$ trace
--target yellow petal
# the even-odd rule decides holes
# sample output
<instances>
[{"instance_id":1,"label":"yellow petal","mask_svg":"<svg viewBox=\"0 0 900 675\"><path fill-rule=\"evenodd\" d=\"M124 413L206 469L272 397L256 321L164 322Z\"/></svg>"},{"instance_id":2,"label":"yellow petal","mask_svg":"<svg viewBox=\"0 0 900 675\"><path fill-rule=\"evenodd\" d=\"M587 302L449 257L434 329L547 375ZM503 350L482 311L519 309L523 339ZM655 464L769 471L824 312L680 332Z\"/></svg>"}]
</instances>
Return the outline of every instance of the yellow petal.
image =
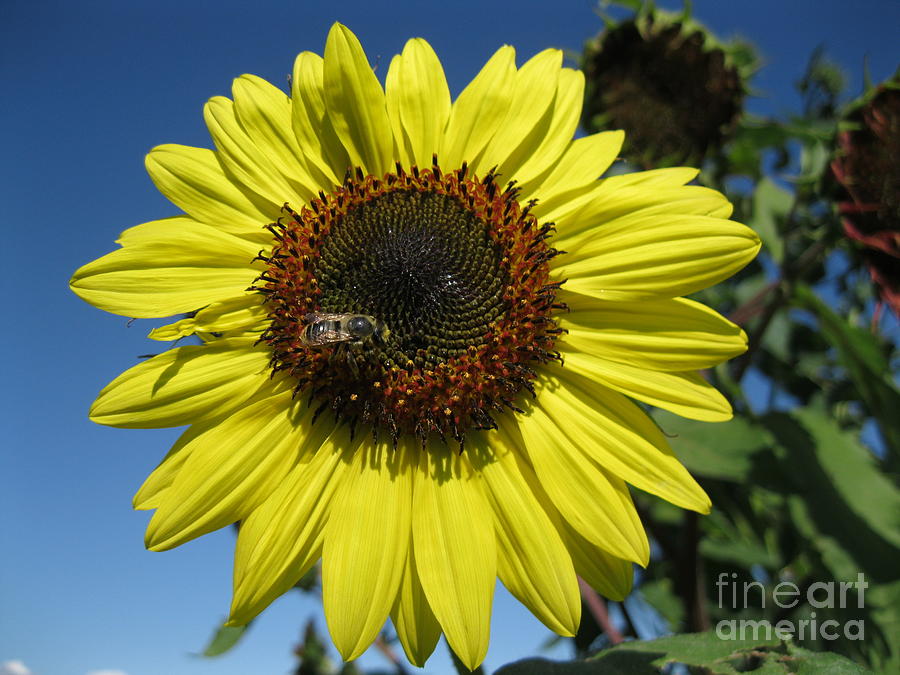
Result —
<instances>
[{"instance_id":1,"label":"yellow petal","mask_svg":"<svg viewBox=\"0 0 900 675\"><path fill-rule=\"evenodd\" d=\"M523 474L533 472L510 447L502 448L495 441L495 460L484 462L481 471L487 488L486 492L496 520L499 577L508 590L534 613L548 628L561 635L574 636L578 628L581 610L579 590L572 562L564 544L552 522L542 508Z\"/></svg>"},{"instance_id":2,"label":"yellow petal","mask_svg":"<svg viewBox=\"0 0 900 675\"><path fill-rule=\"evenodd\" d=\"M264 327L268 312L263 302L264 298L259 292L249 292L222 301L213 303L198 312L192 317L164 326L153 329L149 335L151 339L164 341L175 340L196 333L213 333L234 335L248 331L260 332Z\"/></svg>"},{"instance_id":3,"label":"yellow petal","mask_svg":"<svg viewBox=\"0 0 900 675\"><path fill-rule=\"evenodd\" d=\"M595 184L597 180L609 167L617 156L624 140L624 133L620 131L606 131L570 141L559 159L545 175L534 179L523 186L523 194L536 195L539 201L533 212L541 216L551 210L555 199L560 198L565 202L566 195L573 190L582 190Z\"/></svg>"},{"instance_id":4,"label":"yellow petal","mask_svg":"<svg viewBox=\"0 0 900 675\"><path fill-rule=\"evenodd\" d=\"M503 121L477 161L473 158L469 160L474 171L481 176L497 165L506 180L518 178L517 170L529 159L548 133L553 117L555 99L559 81L563 53L557 49L547 49L534 56L517 71L513 86L513 93ZM571 140L571 133L566 140Z\"/></svg>"},{"instance_id":5,"label":"yellow petal","mask_svg":"<svg viewBox=\"0 0 900 675\"><path fill-rule=\"evenodd\" d=\"M543 174L558 161L562 154L572 142L572 137L576 130L579 122L584 94L584 75L579 71L564 67L559 73L558 86L553 105L551 122L540 144L515 172L515 177L524 184ZM597 158L592 158L593 167L597 167Z\"/></svg>"},{"instance_id":6,"label":"yellow petal","mask_svg":"<svg viewBox=\"0 0 900 675\"><path fill-rule=\"evenodd\" d=\"M671 167L659 169L621 174L603 179L607 189L617 189L639 184L645 187L652 186L660 188L682 186L696 178L699 173L699 169L687 167Z\"/></svg>"},{"instance_id":7,"label":"yellow petal","mask_svg":"<svg viewBox=\"0 0 900 675\"><path fill-rule=\"evenodd\" d=\"M637 218L656 216L667 218L674 215L693 215L727 219L734 209L725 196L717 191L705 187L689 185L673 187L654 187L650 189L640 186L618 188L614 190L597 191L595 198L578 210L557 220L558 234L555 245L570 252L569 261L583 257L581 247L595 238L598 227L611 229Z\"/></svg>"},{"instance_id":8,"label":"yellow petal","mask_svg":"<svg viewBox=\"0 0 900 675\"><path fill-rule=\"evenodd\" d=\"M322 184L314 180L306 165L306 161L292 129L292 108L290 99L283 91L263 79L253 75L246 74L234 80L232 88L235 115L240 125L250 139L294 189L299 194L307 198L323 189L331 189L331 184Z\"/></svg>"},{"instance_id":9,"label":"yellow petal","mask_svg":"<svg viewBox=\"0 0 900 675\"><path fill-rule=\"evenodd\" d=\"M186 448L189 442L206 428L202 423L190 427L181 435L162 461L147 478L133 498L133 508L137 510L146 510L158 508L163 496L183 466L190 453Z\"/></svg>"},{"instance_id":10,"label":"yellow petal","mask_svg":"<svg viewBox=\"0 0 900 675\"><path fill-rule=\"evenodd\" d=\"M105 311L137 318L161 317L195 310L212 302L238 294L248 287L261 271L252 267L251 262L259 249L257 245L186 217L177 217L143 224L125 231L118 242L124 246L78 269L70 280L70 288L81 298Z\"/></svg>"},{"instance_id":11,"label":"yellow petal","mask_svg":"<svg viewBox=\"0 0 900 675\"><path fill-rule=\"evenodd\" d=\"M497 571L496 548L493 520L480 477L473 472L466 458L434 442L427 452L422 452L414 486L413 519L413 537L416 567L427 599L444 632L450 646L464 664L472 670L483 661L488 647L493 590Z\"/></svg>"},{"instance_id":12,"label":"yellow petal","mask_svg":"<svg viewBox=\"0 0 900 675\"><path fill-rule=\"evenodd\" d=\"M384 92L368 61L361 45L356 37L347 27L337 23L330 30L326 44L324 63L324 97L329 116L337 134L347 151L351 164L362 167L364 171L379 176L393 168L394 150L393 135L385 105Z\"/></svg>"},{"instance_id":13,"label":"yellow petal","mask_svg":"<svg viewBox=\"0 0 900 675\"><path fill-rule=\"evenodd\" d=\"M595 235L578 250L580 260L570 263L564 260L555 271L557 278L567 279L566 289L606 300L642 300L648 298L688 295L729 277L749 263L760 249L760 240L752 230L740 224L716 218L677 215L668 217L653 215L642 217L625 217L595 229Z\"/></svg>"},{"instance_id":14,"label":"yellow petal","mask_svg":"<svg viewBox=\"0 0 900 675\"><path fill-rule=\"evenodd\" d=\"M472 162L485 147L503 122L510 104L512 93L512 84L516 74L514 49L508 45L497 50L477 75L460 94L452 106L448 122L438 155L441 165L447 167L459 167L464 162Z\"/></svg>"},{"instance_id":15,"label":"yellow petal","mask_svg":"<svg viewBox=\"0 0 900 675\"><path fill-rule=\"evenodd\" d=\"M594 382L589 371L582 370L584 361L572 353L572 362L543 379L536 406L553 421L566 444L579 449L579 453L635 486L681 507L708 514L710 507L709 498L677 459L660 431L645 413L623 396ZM619 552L609 550L619 557L629 557Z\"/></svg>"},{"instance_id":16,"label":"yellow petal","mask_svg":"<svg viewBox=\"0 0 900 675\"><path fill-rule=\"evenodd\" d=\"M157 551L166 550L245 518L272 493L299 457L310 428L311 411L304 406L300 415L292 405L292 393L289 389L251 403L228 417L217 421L186 445L189 455L151 520L145 538L146 548Z\"/></svg>"},{"instance_id":17,"label":"yellow petal","mask_svg":"<svg viewBox=\"0 0 900 675\"><path fill-rule=\"evenodd\" d=\"M278 217L278 210L271 205L267 208L259 208L231 182L222 169L215 152L207 149L171 144L165 144L152 149L145 159L146 168L156 187L172 202L198 221L214 226L223 231L261 243L272 243L272 234L263 227Z\"/></svg>"},{"instance_id":18,"label":"yellow petal","mask_svg":"<svg viewBox=\"0 0 900 675\"><path fill-rule=\"evenodd\" d=\"M711 422L728 421L732 416L732 408L726 398L696 372L662 372L650 370L644 367L612 362L590 354L571 351L565 345L557 344L569 369L583 374L591 379L633 398L688 418Z\"/></svg>"},{"instance_id":19,"label":"yellow petal","mask_svg":"<svg viewBox=\"0 0 900 675\"><path fill-rule=\"evenodd\" d=\"M197 346L186 346L166 351L125 371L102 390L91 408L90 418L97 423L124 428L152 428L178 426L225 414L238 408L261 388L268 384L270 351L266 346L254 347L254 338L228 338Z\"/></svg>"},{"instance_id":20,"label":"yellow petal","mask_svg":"<svg viewBox=\"0 0 900 675\"><path fill-rule=\"evenodd\" d=\"M542 409L548 405L544 400L557 395L556 391L541 390L536 405L531 405L528 413L517 418L521 435L520 447L526 449L542 487L565 519L588 540L615 556L646 565L649 558L649 544L630 499L627 488L621 480L607 473L571 442L559 424Z\"/></svg>"},{"instance_id":21,"label":"yellow petal","mask_svg":"<svg viewBox=\"0 0 900 675\"><path fill-rule=\"evenodd\" d=\"M395 77L388 76L386 93L389 110L395 110L398 120L394 120L395 136L399 143L402 138L407 138L410 148L409 162L420 167L431 166L433 155L438 152L440 143L451 109L450 93L441 63L429 44L424 39L416 38L408 41L399 57L395 57L391 70ZM399 135L396 130L399 121L401 130Z\"/></svg>"},{"instance_id":22,"label":"yellow petal","mask_svg":"<svg viewBox=\"0 0 900 675\"><path fill-rule=\"evenodd\" d=\"M553 199L536 209L535 214L545 221L560 223L584 206L598 199L606 200L611 195L622 189L639 185L643 187L653 187L653 189L663 189L683 186L698 175L700 170L682 167L674 167L647 171L621 174L607 177L585 190L569 191ZM648 189L643 193L650 193Z\"/></svg>"},{"instance_id":23,"label":"yellow petal","mask_svg":"<svg viewBox=\"0 0 900 675\"><path fill-rule=\"evenodd\" d=\"M257 292L250 292L219 302L213 303L199 311L194 318L198 330L205 332L226 332L244 329L259 328L268 314L263 295Z\"/></svg>"},{"instance_id":24,"label":"yellow petal","mask_svg":"<svg viewBox=\"0 0 900 675\"><path fill-rule=\"evenodd\" d=\"M323 60L320 56L311 52L302 52L296 58L293 71L292 84L292 128L309 165L315 166L321 173L325 181L333 185L338 185L350 164L348 156L326 113L324 97Z\"/></svg>"},{"instance_id":25,"label":"yellow petal","mask_svg":"<svg viewBox=\"0 0 900 675\"><path fill-rule=\"evenodd\" d=\"M204 116L208 129L219 152L218 158L231 178L242 186L257 203L262 203L267 213L280 209L283 204L287 202L297 209L313 196L312 190L288 182L261 148L256 145L237 119L233 102L225 97L217 96L210 99L204 107Z\"/></svg>"},{"instance_id":26,"label":"yellow petal","mask_svg":"<svg viewBox=\"0 0 900 675\"><path fill-rule=\"evenodd\" d=\"M148 333L148 338L163 342L173 342L194 334L196 332L194 319L189 317L178 321L171 324L167 324L153 329Z\"/></svg>"},{"instance_id":27,"label":"yellow petal","mask_svg":"<svg viewBox=\"0 0 900 675\"><path fill-rule=\"evenodd\" d=\"M382 628L396 599L405 562L410 537L413 477L418 444L414 438L401 439L398 449L392 450L390 439L374 445L366 443L357 450L345 471L342 483L333 501L325 533L322 574L324 612L334 644L344 660L354 660L370 646Z\"/></svg>"},{"instance_id":28,"label":"yellow petal","mask_svg":"<svg viewBox=\"0 0 900 675\"><path fill-rule=\"evenodd\" d=\"M244 625L254 618L278 597L292 588L301 577L306 574L321 556L325 527L331 512L331 506L349 460L359 445L361 439L350 441L348 429L340 427L336 429L324 419L318 419L298 450L302 457L267 499L258 506L241 524L235 551L234 592L229 621L229 625Z\"/></svg>"},{"instance_id":29,"label":"yellow petal","mask_svg":"<svg viewBox=\"0 0 900 675\"><path fill-rule=\"evenodd\" d=\"M596 590L608 598L618 601L623 600L630 592L633 580L633 563L611 555L602 548L593 544L583 537L560 513L541 485L533 471L527 464L521 462L519 466L523 476L528 482L534 495L549 518L566 547L577 574Z\"/></svg>"},{"instance_id":30,"label":"yellow petal","mask_svg":"<svg viewBox=\"0 0 900 675\"><path fill-rule=\"evenodd\" d=\"M601 548L593 544L583 537L561 517L558 526L561 535L570 554L577 574L602 595L614 601L622 601L630 592L633 584L634 570L633 563L611 555Z\"/></svg>"},{"instance_id":31,"label":"yellow petal","mask_svg":"<svg viewBox=\"0 0 900 675\"><path fill-rule=\"evenodd\" d=\"M401 99L399 82L403 59L401 55L394 55L388 68L385 84L385 101L395 141L395 159L402 165L408 167L415 164L411 141L408 133L403 126L400 110Z\"/></svg>"},{"instance_id":32,"label":"yellow petal","mask_svg":"<svg viewBox=\"0 0 900 675\"><path fill-rule=\"evenodd\" d=\"M747 336L739 327L700 303L682 298L643 301L639 303L609 302L562 290L556 300L566 303L571 311L559 316L559 326L569 331L561 342L574 349L596 355L602 359L654 370L675 371L699 370L712 367L747 350Z\"/></svg>"},{"instance_id":33,"label":"yellow petal","mask_svg":"<svg viewBox=\"0 0 900 675\"><path fill-rule=\"evenodd\" d=\"M410 662L419 667L423 667L428 658L434 650L441 635L441 628L427 600L416 568L412 541L411 539L408 549L406 562L400 587L391 616L397 635Z\"/></svg>"}]
</instances>

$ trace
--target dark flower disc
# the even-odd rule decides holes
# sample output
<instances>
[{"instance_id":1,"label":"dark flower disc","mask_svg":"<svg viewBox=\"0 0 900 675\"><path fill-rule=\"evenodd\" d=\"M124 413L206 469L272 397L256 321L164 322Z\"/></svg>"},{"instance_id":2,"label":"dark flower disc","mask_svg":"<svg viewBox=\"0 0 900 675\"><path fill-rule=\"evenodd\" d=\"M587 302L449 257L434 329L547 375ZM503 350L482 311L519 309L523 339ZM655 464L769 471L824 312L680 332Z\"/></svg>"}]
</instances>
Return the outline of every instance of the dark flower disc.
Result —
<instances>
[{"instance_id":1,"label":"dark flower disc","mask_svg":"<svg viewBox=\"0 0 900 675\"><path fill-rule=\"evenodd\" d=\"M463 443L467 430L496 428L496 414L520 408L515 402L523 390L533 391L534 370L529 363L560 359L552 344L560 331L550 314L565 307L554 300L559 284L549 282L549 261L559 253L548 244L553 225L537 223L528 206L519 204L515 186L500 187L493 173L481 179L470 175L465 167L445 175L436 164L427 169L398 170L379 178L356 171L334 192L321 195L298 213L285 206L285 216L270 227L276 239L272 252L259 256L270 265L256 289L265 293L271 323L261 338L272 346L272 370L288 372L296 381L295 392L309 394L322 410L330 407L340 421L387 431L395 441L403 434L416 434L424 443L431 433ZM332 319L331 340L309 340L308 325L323 316ZM348 327L351 320L374 324L364 337Z\"/></svg>"},{"instance_id":2,"label":"dark flower disc","mask_svg":"<svg viewBox=\"0 0 900 675\"><path fill-rule=\"evenodd\" d=\"M700 162L710 149L719 147L725 141L741 111L745 92L741 74L736 66L729 63L726 54L721 48L708 46L705 34L699 30L689 30L681 22L669 23L655 20L654 14L636 20L624 22L608 30L586 46L583 62L586 80L586 92L583 122L587 129L594 131L604 128L626 130L625 156L643 166Z\"/></svg>"}]
</instances>

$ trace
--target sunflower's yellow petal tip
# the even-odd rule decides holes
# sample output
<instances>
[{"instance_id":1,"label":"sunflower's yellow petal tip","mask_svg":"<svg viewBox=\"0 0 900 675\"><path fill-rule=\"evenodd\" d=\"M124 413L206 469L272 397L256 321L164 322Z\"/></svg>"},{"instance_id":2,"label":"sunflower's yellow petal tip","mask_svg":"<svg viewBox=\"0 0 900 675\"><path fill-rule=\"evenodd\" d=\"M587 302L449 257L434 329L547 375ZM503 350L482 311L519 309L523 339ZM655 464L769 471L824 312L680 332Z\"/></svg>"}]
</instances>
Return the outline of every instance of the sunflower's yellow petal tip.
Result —
<instances>
[{"instance_id":1,"label":"sunflower's yellow petal tip","mask_svg":"<svg viewBox=\"0 0 900 675\"><path fill-rule=\"evenodd\" d=\"M561 63L561 61L564 55L563 51L560 48L550 47L546 48L537 54L537 56L541 56L543 58L548 58L559 59Z\"/></svg>"},{"instance_id":2,"label":"sunflower's yellow petal tip","mask_svg":"<svg viewBox=\"0 0 900 675\"><path fill-rule=\"evenodd\" d=\"M160 155L170 152L180 146L168 143L154 146L147 152L144 158L145 167L150 174L159 166L160 159Z\"/></svg>"},{"instance_id":3,"label":"sunflower's yellow petal tip","mask_svg":"<svg viewBox=\"0 0 900 675\"><path fill-rule=\"evenodd\" d=\"M88 420L97 424L104 424L104 419L106 416L102 409L101 401L101 397L99 397L92 403L88 413Z\"/></svg>"},{"instance_id":4,"label":"sunflower's yellow petal tip","mask_svg":"<svg viewBox=\"0 0 900 675\"><path fill-rule=\"evenodd\" d=\"M367 650L370 645L361 642L357 639L349 640L343 640L332 630L331 635L334 644L343 661L348 662L352 661L358 658Z\"/></svg>"},{"instance_id":5,"label":"sunflower's yellow petal tip","mask_svg":"<svg viewBox=\"0 0 900 675\"><path fill-rule=\"evenodd\" d=\"M415 37L408 39L404 46L404 51L407 49L415 49L425 47L430 47L430 45L424 38L418 37Z\"/></svg>"},{"instance_id":6,"label":"sunflower's yellow petal tip","mask_svg":"<svg viewBox=\"0 0 900 675\"><path fill-rule=\"evenodd\" d=\"M733 412L730 407L728 409L703 411L702 420L699 414L697 417L700 421L713 423L717 423L730 421L734 417Z\"/></svg>"},{"instance_id":7,"label":"sunflower's yellow petal tip","mask_svg":"<svg viewBox=\"0 0 900 675\"><path fill-rule=\"evenodd\" d=\"M476 670L484 660L487 650L485 644L484 648L478 648L474 645L470 645L471 649L461 650L454 648L454 652L462 664L471 671Z\"/></svg>"},{"instance_id":8,"label":"sunflower's yellow petal tip","mask_svg":"<svg viewBox=\"0 0 900 675\"><path fill-rule=\"evenodd\" d=\"M354 32L346 25L340 22L335 22L330 28L327 40L329 41L340 36L352 42L360 43Z\"/></svg>"},{"instance_id":9,"label":"sunflower's yellow petal tip","mask_svg":"<svg viewBox=\"0 0 900 675\"><path fill-rule=\"evenodd\" d=\"M501 56L508 59L515 59L516 50L514 46L508 44L504 44L496 51L492 58L497 58L495 57Z\"/></svg>"},{"instance_id":10,"label":"sunflower's yellow petal tip","mask_svg":"<svg viewBox=\"0 0 900 675\"><path fill-rule=\"evenodd\" d=\"M693 488L689 493L684 495L684 501L679 505L683 508L694 511L702 515L708 515L711 511L712 507L712 503L708 495L698 483L694 482Z\"/></svg>"},{"instance_id":11,"label":"sunflower's yellow petal tip","mask_svg":"<svg viewBox=\"0 0 900 675\"><path fill-rule=\"evenodd\" d=\"M159 497L158 493L148 496L142 487L134 496L132 499L132 506L134 510L149 510L157 508L159 504Z\"/></svg>"},{"instance_id":12,"label":"sunflower's yellow petal tip","mask_svg":"<svg viewBox=\"0 0 900 675\"><path fill-rule=\"evenodd\" d=\"M187 541L183 538L179 538L179 533L175 531L171 523L171 519L166 518L168 517L163 504L161 509L157 509L152 517L145 533L144 542L146 550L157 552L170 550Z\"/></svg>"},{"instance_id":13,"label":"sunflower's yellow petal tip","mask_svg":"<svg viewBox=\"0 0 900 675\"><path fill-rule=\"evenodd\" d=\"M228 617L225 623L226 626L235 627L244 626L248 624L264 609L265 605L254 601L249 598L245 588L237 583L234 588L231 604Z\"/></svg>"},{"instance_id":14,"label":"sunflower's yellow petal tip","mask_svg":"<svg viewBox=\"0 0 900 675\"><path fill-rule=\"evenodd\" d=\"M147 550L157 552L162 551L166 549L159 540L156 534L156 529L153 522L155 515L145 533L144 540L144 545Z\"/></svg>"},{"instance_id":15,"label":"sunflower's yellow petal tip","mask_svg":"<svg viewBox=\"0 0 900 675\"><path fill-rule=\"evenodd\" d=\"M419 668L424 668L427 658L422 658L417 655L408 653L404 649L404 652L412 665Z\"/></svg>"},{"instance_id":16,"label":"sunflower's yellow petal tip","mask_svg":"<svg viewBox=\"0 0 900 675\"><path fill-rule=\"evenodd\" d=\"M600 132L603 133L608 134L608 141L610 145L614 145L617 149L615 154L617 158L620 153L625 140L625 131L620 129L618 130L613 130L606 132Z\"/></svg>"},{"instance_id":17,"label":"sunflower's yellow petal tip","mask_svg":"<svg viewBox=\"0 0 900 675\"><path fill-rule=\"evenodd\" d=\"M557 631L558 634L563 637L575 637L577 631L567 627L565 627Z\"/></svg>"},{"instance_id":18,"label":"sunflower's yellow petal tip","mask_svg":"<svg viewBox=\"0 0 900 675\"><path fill-rule=\"evenodd\" d=\"M633 561L645 568L648 566L650 559L650 553L649 540L647 539L645 531L642 528L641 532L642 536L641 541L640 548L635 551L636 555L633 557Z\"/></svg>"},{"instance_id":19,"label":"sunflower's yellow petal tip","mask_svg":"<svg viewBox=\"0 0 900 675\"><path fill-rule=\"evenodd\" d=\"M154 542L153 540L146 536L145 537L144 543L146 550L154 552L160 552L168 550L172 548L158 542Z\"/></svg>"}]
</instances>

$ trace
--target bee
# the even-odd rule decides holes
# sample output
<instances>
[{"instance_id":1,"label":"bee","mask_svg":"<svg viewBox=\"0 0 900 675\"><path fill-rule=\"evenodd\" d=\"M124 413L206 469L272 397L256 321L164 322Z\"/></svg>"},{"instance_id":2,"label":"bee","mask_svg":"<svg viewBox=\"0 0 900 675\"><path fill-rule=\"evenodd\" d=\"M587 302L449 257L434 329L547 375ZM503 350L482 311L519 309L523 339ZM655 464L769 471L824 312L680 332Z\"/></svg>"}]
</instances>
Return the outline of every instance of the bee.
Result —
<instances>
[{"instance_id":1,"label":"bee","mask_svg":"<svg viewBox=\"0 0 900 675\"><path fill-rule=\"evenodd\" d=\"M381 321L369 315L346 313L324 313L314 312L306 315L304 319L305 325L301 334L301 341L308 347L319 347L339 343L361 344L364 339L371 337L383 342L387 336L388 330Z\"/></svg>"}]
</instances>

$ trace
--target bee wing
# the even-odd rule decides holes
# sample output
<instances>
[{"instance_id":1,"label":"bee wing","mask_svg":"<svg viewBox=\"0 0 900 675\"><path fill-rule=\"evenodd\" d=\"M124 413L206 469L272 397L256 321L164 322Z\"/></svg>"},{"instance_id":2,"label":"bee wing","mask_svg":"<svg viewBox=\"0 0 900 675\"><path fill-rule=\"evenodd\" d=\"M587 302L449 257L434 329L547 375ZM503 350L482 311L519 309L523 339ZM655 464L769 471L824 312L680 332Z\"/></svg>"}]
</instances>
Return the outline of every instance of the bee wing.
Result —
<instances>
[{"instance_id":1,"label":"bee wing","mask_svg":"<svg viewBox=\"0 0 900 675\"><path fill-rule=\"evenodd\" d=\"M304 319L305 323L310 324L320 321L340 321L347 317L353 315L341 313L332 313L312 312L305 315Z\"/></svg>"},{"instance_id":2,"label":"bee wing","mask_svg":"<svg viewBox=\"0 0 900 675\"><path fill-rule=\"evenodd\" d=\"M343 342L352 340L353 336L348 333L339 331L327 330L316 334L308 340L308 344L314 346Z\"/></svg>"}]
</instances>

